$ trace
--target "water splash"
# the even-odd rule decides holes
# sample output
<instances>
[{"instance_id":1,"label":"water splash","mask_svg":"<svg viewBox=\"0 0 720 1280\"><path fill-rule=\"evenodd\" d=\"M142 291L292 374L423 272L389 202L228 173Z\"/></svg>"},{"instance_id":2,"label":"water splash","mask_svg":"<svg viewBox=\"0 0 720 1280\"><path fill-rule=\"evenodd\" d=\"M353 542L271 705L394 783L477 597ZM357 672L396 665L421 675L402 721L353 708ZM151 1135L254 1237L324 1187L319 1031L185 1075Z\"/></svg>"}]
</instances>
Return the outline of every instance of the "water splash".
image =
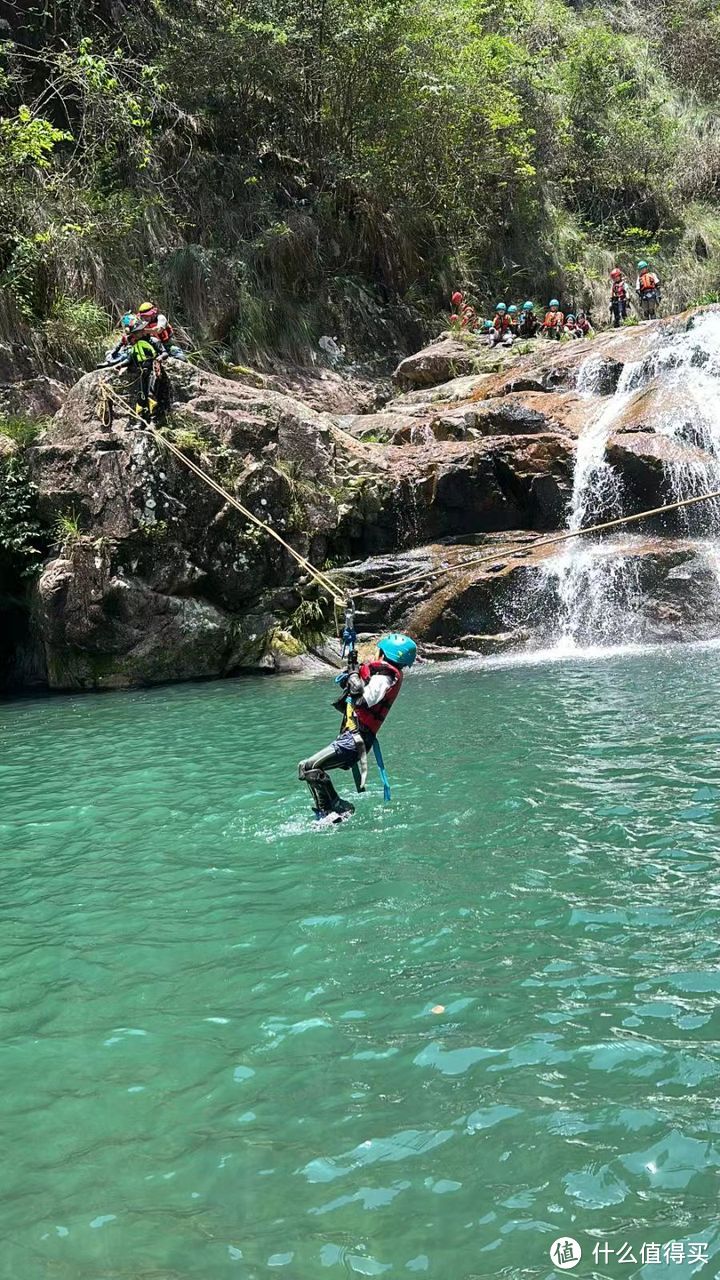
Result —
<instances>
[{"instance_id":1,"label":"water splash","mask_svg":"<svg viewBox=\"0 0 720 1280\"><path fill-rule=\"evenodd\" d=\"M637 565L633 556L617 554L607 541L584 539L569 543L561 553L548 562L544 576L557 598L558 616L556 624L557 645L564 651L589 644L617 642L619 633L631 643L635 638L634 629L640 596ZM578 442L567 526L572 531L621 515L623 510L624 487L621 473L607 461L606 448L610 435L632 399L640 368L639 364L629 364L623 371L615 393L583 432ZM578 391L589 399L596 385L597 361L585 361L578 382Z\"/></svg>"}]
</instances>

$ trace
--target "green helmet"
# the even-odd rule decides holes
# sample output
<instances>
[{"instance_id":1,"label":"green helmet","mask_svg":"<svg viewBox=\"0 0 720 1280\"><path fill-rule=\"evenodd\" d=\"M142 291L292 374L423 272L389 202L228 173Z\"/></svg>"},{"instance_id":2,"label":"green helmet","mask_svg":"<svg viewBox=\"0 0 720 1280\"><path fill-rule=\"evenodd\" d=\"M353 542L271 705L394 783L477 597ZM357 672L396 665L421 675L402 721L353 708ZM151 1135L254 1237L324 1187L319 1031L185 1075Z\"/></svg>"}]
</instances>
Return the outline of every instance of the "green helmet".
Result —
<instances>
[{"instance_id":1,"label":"green helmet","mask_svg":"<svg viewBox=\"0 0 720 1280\"><path fill-rule=\"evenodd\" d=\"M551 307L559 307L560 304L558 299L554 298L552 298L549 303L550 308Z\"/></svg>"},{"instance_id":2,"label":"green helmet","mask_svg":"<svg viewBox=\"0 0 720 1280\"><path fill-rule=\"evenodd\" d=\"M517 314L518 309L516 305L510 305L508 308L508 314Z\"/></svg>"},{"instance_id":3,"label":"green helmet","mask_svg":"<svg viewBox=\"0 0 720 1280\"><path fill-rule=\"evenodd\" d=\"M638 262L637 263L637 269L640 270L647 269L649 265L647 261L643 260Z\"/></svg>"},{"instance_id":4,"label":"green helmet","mask_svg":"<svg viewBox=\"0 0 720 1280\"><path fill-rule=\"evenodd\" d=\"M526 312L534 311L534 303L528 300L523 303L522 310Z\"/></svg>"},{"instance_id":5,"label":"green helmet","mask_svg":"<svg viewBox=\"0 0 720 1280\"><path fill-rule=\"evenodd\" d=\"M501 313L505 313L507 309L506 304L500 302L496 304L495 311Z\"/></svg>"}]
</instances>

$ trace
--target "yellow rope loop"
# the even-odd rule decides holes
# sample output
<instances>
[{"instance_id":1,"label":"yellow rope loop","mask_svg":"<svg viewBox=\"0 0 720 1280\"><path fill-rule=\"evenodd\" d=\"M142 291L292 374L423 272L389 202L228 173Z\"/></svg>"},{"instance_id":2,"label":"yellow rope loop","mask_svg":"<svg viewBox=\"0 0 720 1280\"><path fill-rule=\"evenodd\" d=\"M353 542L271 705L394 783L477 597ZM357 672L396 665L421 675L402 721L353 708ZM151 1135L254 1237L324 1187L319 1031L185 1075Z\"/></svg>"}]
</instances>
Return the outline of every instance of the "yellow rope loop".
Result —
<instances>
[{"instance_id":1,"label":"yellow rope loop","mask_svg":"<svg viewBox=\"0 0 720 1280\"><path fill-rule=\"evenodd\" d=\"M100 383L98 390L98 399L96 409L97 415L103 426L107 429L111 429L113 424L113 394L105 378Z\"/></svg>"}]
</instances>

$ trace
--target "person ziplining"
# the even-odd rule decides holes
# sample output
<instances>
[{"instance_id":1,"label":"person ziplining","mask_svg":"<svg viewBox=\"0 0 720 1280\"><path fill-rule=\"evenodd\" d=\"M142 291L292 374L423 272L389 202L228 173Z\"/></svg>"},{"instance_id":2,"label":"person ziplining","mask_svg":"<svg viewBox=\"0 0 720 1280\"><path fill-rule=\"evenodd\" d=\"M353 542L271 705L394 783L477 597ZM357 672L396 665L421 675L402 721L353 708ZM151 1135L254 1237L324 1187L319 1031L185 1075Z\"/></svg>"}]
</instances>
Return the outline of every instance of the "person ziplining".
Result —
<instances>
[{"instance_id":1,"label":"person ziplining","mask_svg":"<svg viewBox=\"0 0 720 1280\"><path fill-rule=\"evenodd\" d=\"M314 818L322 824L334 824L349 818L355 811L355 805L339 796L328 773L332 769L352 770L357 792L363 792L367 783L367 753L372 749L383 782L385 799L390 800L390 789L377 736L401 689L404 671L415 662L418 647L408 635L393 632L378 639L375 659L358 666L353 606L349 604L346 610L346 622L343 634L343 656L347 656L347 669L335 679L344 692L333 705L342 715L339 734L330 744L298 765L298 779L307 783L312 795Z\"/></svg>"}]
</instances>

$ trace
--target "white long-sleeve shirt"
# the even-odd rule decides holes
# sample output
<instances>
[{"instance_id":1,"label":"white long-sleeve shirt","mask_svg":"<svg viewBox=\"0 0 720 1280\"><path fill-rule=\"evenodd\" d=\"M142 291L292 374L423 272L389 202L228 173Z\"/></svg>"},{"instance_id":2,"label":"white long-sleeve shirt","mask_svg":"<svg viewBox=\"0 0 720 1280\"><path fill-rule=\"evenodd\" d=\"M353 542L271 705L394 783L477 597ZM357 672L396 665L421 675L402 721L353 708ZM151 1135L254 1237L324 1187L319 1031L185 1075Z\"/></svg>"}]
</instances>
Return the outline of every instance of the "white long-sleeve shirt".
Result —
<instances>
[{"instance_id":1,"label":"white long-sleeve shirt","mask_svg":"<svg viewBox=\"0 0 720 1280\"><path fill-rule=\"evenodd\" d=\"M391 678L380 673L375 673L366 684L363 693L363 701L366 706L370 707L374 706L382 700L392 686L393 682Z\"/></svg>"}]
</instances>

